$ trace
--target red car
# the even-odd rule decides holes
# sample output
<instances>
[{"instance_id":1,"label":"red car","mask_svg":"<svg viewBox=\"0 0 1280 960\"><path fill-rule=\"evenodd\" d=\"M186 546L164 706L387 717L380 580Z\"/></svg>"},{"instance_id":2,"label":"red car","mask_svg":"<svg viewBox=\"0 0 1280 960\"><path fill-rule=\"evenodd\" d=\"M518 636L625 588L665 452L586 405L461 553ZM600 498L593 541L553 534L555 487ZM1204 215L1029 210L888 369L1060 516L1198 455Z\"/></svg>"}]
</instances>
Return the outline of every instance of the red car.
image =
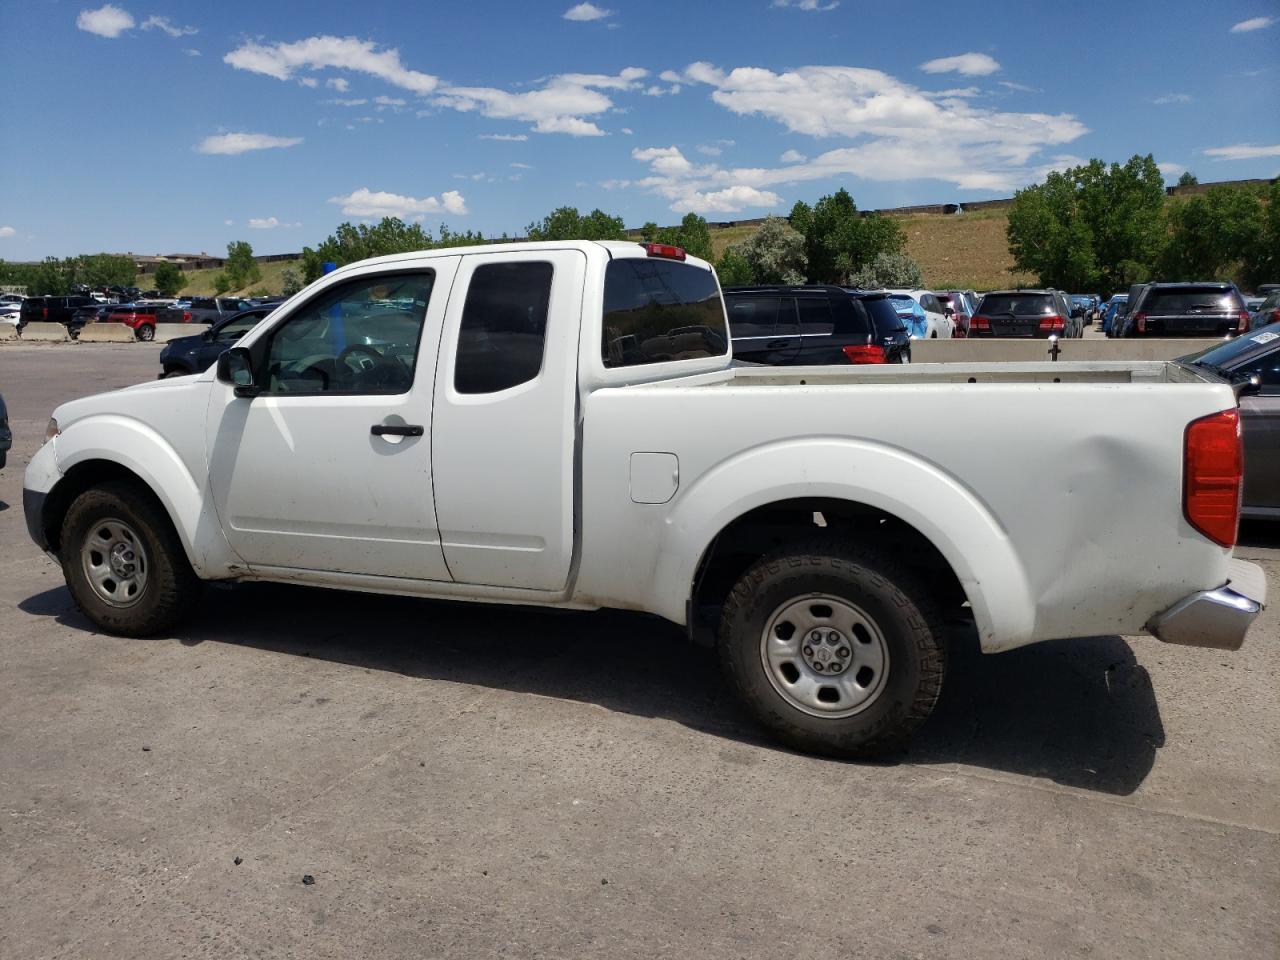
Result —
<instances>
[{"instance_id":1,"label":"red car","mask_svg":"<svg viewBox=\"0 0 1280 960\"><path fill-rule=\"evenodd\" d=\"M944 307L953 311L953 318L955 326L953 338L965 338L969 337L970 321L974 310L972 306L975 302L969 291L952 290L935 292L937 297Z\"/></svg>"},{"instance_id":2,"label":"red car","mask_svg":"<svg viewBox=\"0 0 1280 960\"><path fill-rule=\"evenodd\" d=\"M190 323L192 319L191 313L159 305L137 304L126 304L116 307L106 318L106 322L121 322L133 329L138 340L147 341L153 340L155 336L155 327L157 323Z\"/></svg>"}]
</instances>

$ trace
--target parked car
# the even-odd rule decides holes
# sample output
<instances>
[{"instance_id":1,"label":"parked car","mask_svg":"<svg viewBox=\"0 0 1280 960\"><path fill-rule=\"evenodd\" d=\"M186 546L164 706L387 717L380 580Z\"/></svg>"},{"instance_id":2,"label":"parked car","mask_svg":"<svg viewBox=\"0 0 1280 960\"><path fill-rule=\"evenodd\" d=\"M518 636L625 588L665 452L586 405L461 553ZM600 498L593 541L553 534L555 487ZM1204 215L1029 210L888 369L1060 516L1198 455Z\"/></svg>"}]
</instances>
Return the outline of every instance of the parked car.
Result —
<instances>
[{"instance_id":1,"label":"parked car","mask_svg":"<svg viewBox=\"0 0 1280 960\"><path fill-rule=\"evenodd\" d=\"M23 295L5 293L7 294L0 294L0 306L13 304L19 307L25 298Z\"/></svg>"},{"instance_id":2,"label":"parked car","mask_svg":"<svg viewBox=\"0 0 1280 960\"><path fill-rule=\"evenodd\" d=\"M7 408L0 394L0 469L4 468L7 462L7 456L12 444L12 434L7 415Z\"/></svg>"},{"instance_id":3,"label":"parked car","mask_svg":"<svg viewBox=\"0 0 1280 960\"><path fill-rule=\"evenodd\" d=\"M0 304L0 324L10 325L16 328L20 327L21 321L21 304L9 302Z\"/></svg>"},{"instance_id":4,"label":"parked car","mask_svg":"<svg viewBox=\"0 0 1280 960\"><path fill-rule=\"evenodd\" d=\"M213 323L240 312L253 306L250 302L237 298L219 297L215 298L205 297L191 297L189 309L193 322L204 323Z\"/></svg>"},{"instance_id":5,"label":"parked car","mask_svg":"<svg viewBox=\"0 0 1280 960\"><path fill-rule=\"evenodd\" d=\"M1083 331L1083 317L1081 309L1072 305L1064 293L1051 289L994 291L984 295L970 326L971 338L1000 337L1033 338L1055 336L1066 338L1079 338Z\"/></svg>"},{"instance_id":6,"label":"parked car","mask_svg":"<svg viewBox=\"0 0 1280 960\"><path fill-rule=\"evenodd\" d=\"M86 324L93 323L106 322L114 309L114 305L95 302L78 308L67 322L68 332L74 338L78 338Z\"/></svg>"},{"instance_id":7,"label":"parked car","mask_svg":"<svg viewBox=\"0 0 1280 960\"><path fill-rule=\"evenodd\" d=\"M198 335L173 339L160 352L161 378L201 373L214 363L219 355L235 343L274 310L274 306L263 306L246 310L220 321Z\"/></svg>"},{"instance_id":8,"label":"parked car","mask_svg":"<svg viewBox=\"0 0 1280 960\"><path fill-rule=\"evenodd\" d=\"M1280 323L1272 323L1249 333L1182 359L1187 363L1209 370L1236 385L1246 384L1239 400L1244 449L1244 480L1241 515L1246 518L1280 520Z\"/></svg>"},{"instance_id":9,"label":"parked car","mask_svg":"<svg viewBox=\"0 0 1280 960\"><path fill-rule=\"evenodd\" d=\"M1250 323L1251 329L1256 329L1271 323L1280 322L1280 290L1276 290L1268 295L1253 314Z\"/></svg>"},{"instance_id":10,"label":"parked car","mask_svg":"<svg viewBox=\"0 0 1280 960\"><path fill-rule=\"evenodd\" d=\"M903 362L909 359L909 337L887 297L879 293L852 292L836 286L765 286L729 288L723 291L736 360L772 365L796 365Z\"/></svg>"},{"instance_id":11,"label":"parked car","mask_svg":"<svg viewBox=\"0 0 1280 960\"><path fill-rule=\"evenodd\" d=\"M191 311L181 311L166 307L150 304L123 304L112 307L106 318L106 322L117 322L122 323L134 330L137 340L146 341L154 340L156 323L192 323L192 315Z\"/></svg>"},{"instance_id":12,"label":"parked car","mask_svg":"<svg viewBox=\"0 0 1280 960\"><path fill-rule=\"evenodd\" d=\"M711 266L669 245L578 241L421 251L347 265L322 278L219 356L213 374L152 382L60 404L24 474L23 508L31 538L59 562L74 602L100 631L133 636L162 634L206 606L196 603L202 581L264 580L459 600L644 611L687 627L693 641L714 645L731 691L773 735L798 748L854 757L894 751L931 713L946 679L944 611L969 606L982 650L993 653L1041 641L1150 632L1168 642L1237 649L1266 599L1262 568L1232 557L1241 475L1238 416L1233 388L1207 370L1171 363L1059 365L1052 378L1032 364L812 368L734 367L723 301Z\"/></svg>"},{"instance_id":13,"label":"parked car","mask_svg":"<svg viewBox=\"0 0 1280 960\"><path fill-rule=\"evenodd\" d=\"M950 338L954 335L955 325L952 319L947 313L947 307L943 305L932 291L917 289L895 289L887 289L886 292L895 297L908 297L917 303L924 312L927 320L927 332L923 338Z\"/></svg>"},{"instance_id":14,"label":"parked car","mask_svg":"<svg viewBox=\"0 0 1280 960\"><path fill-rule=\"evenodd\" d=\"M970 291L954 290L936 292L936 296L945 309L952 310L953 336L957 338L967 338L972 316L975 311L976 301Z\"/></svg>"},{"instance_id":15,"label":"parked car","mask_svg":"<svg viewBox=\"0 0 1280 960\"><path fill-rule=\"evenodd\" d=\"M47 296L26 298L21 304L18 328L20 333L29 322L43 321L67 324L77 309L95 303L90 297L83 295L71 295L69 296Z\"/></svg>"},{"instance_id":16,"label":"parked car","mask_svg":"<svg viewBox=\"0 0 1280 960\"><path fill-rule=\"evenodd\" d=\"M1081 323L1082 327L1090 325L1092 321L1091 314L1094 304L1092 297L1088 295L1070 295L1068 299L1071 305L1072 312L1078 311L1081 319Z\"/></svg>"},{"instance_id":17,"label":"parked car","mask_svg":"<svg viewBox=\"0 0 1280 960\"><path fill-rule=\"evenodd\" d=\"M1251 320L1238 290L1233 283L1152 283L1145 286L1138 299L1132 302L1125 328L1127 337L1228 336L1248 332Z\"/></svg>"},{"instance_id":18,"label":"parked car","mask_svg":"<svg viewBox=\"0 0 1280 960\"><path fill-rule=\"evenodd\" d=\"M1113 326L1121 315L1127 300L1127 294L1115 294L1108 302L1104 310L1101 325L1101 331L1110 338Z\"/></svg>"}]
</instances>

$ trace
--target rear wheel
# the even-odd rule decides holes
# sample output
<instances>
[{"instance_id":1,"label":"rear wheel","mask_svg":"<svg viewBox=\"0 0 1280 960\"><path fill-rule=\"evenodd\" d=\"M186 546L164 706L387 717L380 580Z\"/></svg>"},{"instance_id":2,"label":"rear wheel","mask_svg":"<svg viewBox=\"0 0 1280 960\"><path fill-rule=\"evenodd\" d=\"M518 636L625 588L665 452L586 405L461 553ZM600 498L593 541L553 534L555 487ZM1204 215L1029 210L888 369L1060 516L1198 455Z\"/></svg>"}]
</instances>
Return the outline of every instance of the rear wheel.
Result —
<instances>
[{"instance_id":1,"label":"rear wheel","mask_svg":"<svg viewBox=\"0 0 1280 960\"><path fill-rule=\"evenodd\" d=\"M147 636L167 631L191 608L200 591L200 582L193 571L167 514L150 494L129 483L114 482L80 493L68 510L61 529L60 556L66 581L77 606L95 625L111 633L129 636Z\"/></svg>"},{"instance_id":2,"label":"rear wheel","mask_svg":"<svg viewBox=\"0 0 1280 960\"><path fill-rule=\"evenodd\" d=\"M154 340L155 334L155 327L149 324L141 324L136 331L136 338L140 341L150 341Z\"/></svg>"},{"instance_id":3,"label":"rear wheel","mask_svg":"<svg viewBox=\"0 0 1280 960\"><path fill-rule=\"evenodd\" d=\"M937 607L914 575L891 558L858 544L817 542L763 558L737 582L723 611L718 646L727 681L757 720L788 744L806 751L843 757L874 757L900 748L931 713L941 691L947 661Z\"/></svg>"}]
</instances>

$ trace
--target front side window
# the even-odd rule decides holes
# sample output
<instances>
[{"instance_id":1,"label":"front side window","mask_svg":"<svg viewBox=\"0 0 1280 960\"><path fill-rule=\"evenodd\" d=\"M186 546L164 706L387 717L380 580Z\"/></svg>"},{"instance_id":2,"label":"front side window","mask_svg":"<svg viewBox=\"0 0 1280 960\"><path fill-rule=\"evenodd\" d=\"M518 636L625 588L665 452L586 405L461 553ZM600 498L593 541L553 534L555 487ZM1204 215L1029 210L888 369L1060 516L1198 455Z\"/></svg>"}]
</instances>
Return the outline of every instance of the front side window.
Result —
<instances>
[{"instance_id":1,"label":"front side window","mask_svg":"<svg viewBox=\"0 0 1280 960\"><path fill-rule=\"evenodd\" d=\"M519 261L481 265L474 270L469 286L459 330L454 379L454 388L461 394L482 394L505 390L535 379L541 370L546 339L547 321L554 269L550 262Z\"/></svg>"},{"instance_id":2,"label":"front side window","mask_svg":"<svg viewBox=\"0 0 1280 960\"><path fill-rule=\"evenodd\" d=\"M602 360L606 369L725 355L729 342L724 306L712 271L672 260L640 258L620 258L611 260L606 268L602 325Z\"/></svg>"},{"instance_id":3,"label":"front side window","mask_svg":"<svg viewBox=\"0 0 1280 960\"><path fill-rule=\"evenodd\" d=\"M262 315L254 314L237 318L226 323L219 330L215 339L220 343L236 341L260 322Z\"/></svg>"},{"instance_id":4,"label":"front side window","mask_svg":"<svg viewBox=\"0 0 1280 960\"><path fill-rule=\"evenodd\" d=\"M352 280L324 291L296 311L271 333L266 370L266 391L281 394L351 393L362 394L395 394L407 392L412 386L419 345L435 273L429 271L404 274L381 274Z\"/></svg>"}]
</instances>

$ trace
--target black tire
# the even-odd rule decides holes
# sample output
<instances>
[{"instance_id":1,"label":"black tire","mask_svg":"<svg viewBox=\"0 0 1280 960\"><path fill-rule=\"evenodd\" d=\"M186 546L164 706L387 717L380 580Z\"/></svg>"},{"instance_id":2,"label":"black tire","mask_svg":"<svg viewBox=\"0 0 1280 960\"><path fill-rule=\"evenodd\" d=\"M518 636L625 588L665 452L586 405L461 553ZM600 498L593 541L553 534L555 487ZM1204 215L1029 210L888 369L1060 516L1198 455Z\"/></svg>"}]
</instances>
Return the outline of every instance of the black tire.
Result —
<instances>
[{"instance_id":1,"label":"black tire","mask_svg":"<svg viewBox=\"0 0 1280 960\"><path fill-rule=\"evenodd\" d=\"M195 575L167 512L151 493L133 484L115 481L83 492L72 503L61 526L60 557L67 585L77 606L96 626L109 633L133 637L151 636L168 631L191 610L201 591L201 582ZM129 606L116 606L101 598L90 583L82 551L95 529L108 520L118 520L136 532L146 564L147 576L136 598L128 598Z\"/></svg>"},{"instance_id":2,"label":"black tire","mask_svg":"<svg viewBox=\"0 0 1280 960\"><path fill-rule=\"evenodd\" d=\"M807 752L847 758L874 758L900 749L931 713L942 691L947 659L940 613L928 592L910 571L892 558L857 543L817 541L785 549L754 564L735 585L723 610L718 643L720 659L729 685L757 720L786 744ZM859 609L875 625L886 653L887 669L876 694L849 717L814 716L796 705L776 689L764 656L764 633L779 610L814 593L834 597Z\"/></svg>"},{"instance_id":3,"label":"black tire","mask_svg":"<svg viewBox=\"0 0 1280 960\"><path fill-rule=\"evenodd\" d=\"M136 330L136 339L140 341L147 342L154 340L155 336L155 328L150 324L141 324Z\"/></svg>"}]
</instances>

